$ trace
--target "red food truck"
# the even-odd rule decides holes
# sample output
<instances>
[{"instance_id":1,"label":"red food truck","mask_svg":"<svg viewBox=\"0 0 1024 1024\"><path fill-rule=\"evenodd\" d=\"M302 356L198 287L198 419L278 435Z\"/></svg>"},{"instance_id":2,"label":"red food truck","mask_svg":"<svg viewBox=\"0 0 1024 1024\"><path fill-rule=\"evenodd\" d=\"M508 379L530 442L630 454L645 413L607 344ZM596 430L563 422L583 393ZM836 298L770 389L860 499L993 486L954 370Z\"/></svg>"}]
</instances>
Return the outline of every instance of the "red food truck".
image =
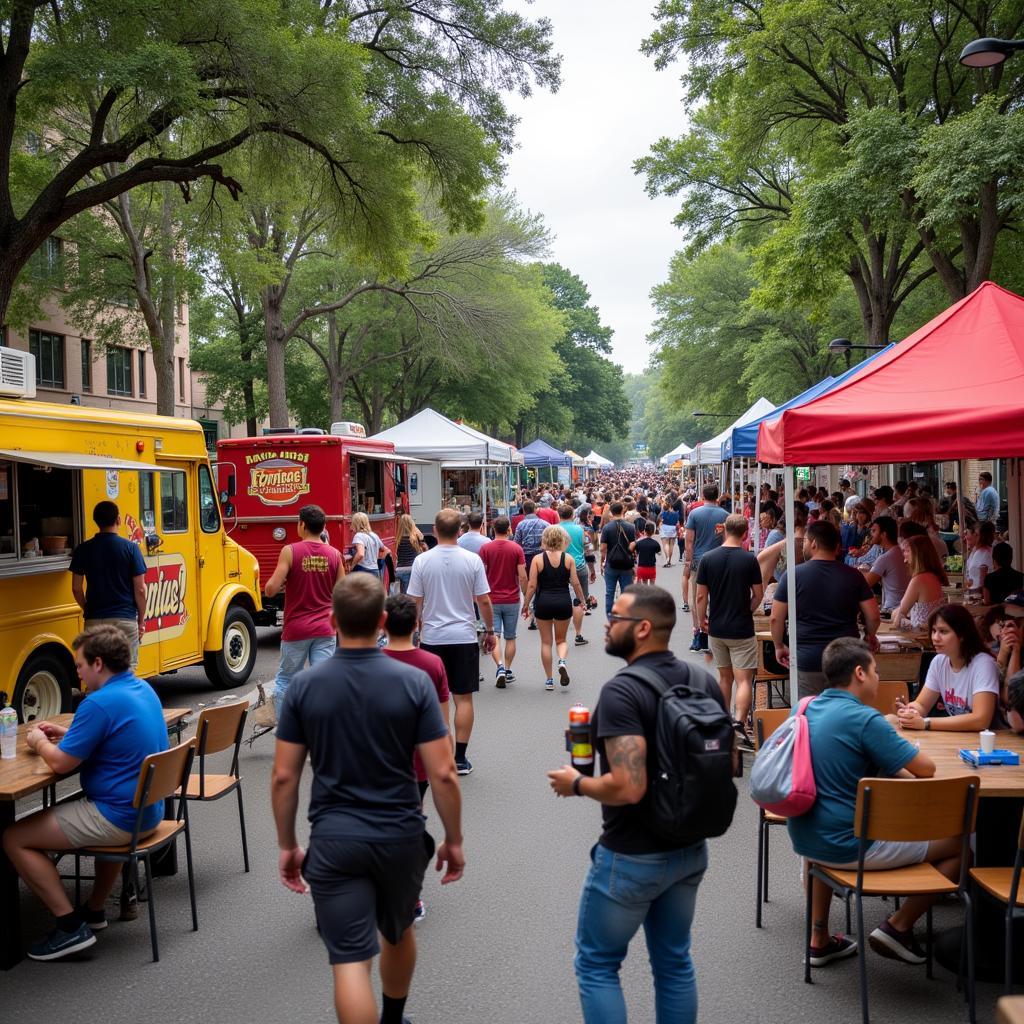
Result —
<instances>
[{"instance_id":1,"label":"red food truck","mask_svg":"<svg viewBox=\"0 0 1024 1024\"><path fill-rule=\"evenodd\" d=\"M259 560L261 588L274 572L282 547L297 540L295 526L300 508L307 504L317 504L325 510L330 543L347 555L351 554L353 513L366 512L372 528L389 548L393 546L398 517L409 510L404 465L408 460L396 455L392 443L367 440L363 426L355 423L333 423L330 434L310 429L274 431L263 436L217 441L217 476L225 527L236 541ZM283 595L264 599L264 611L257 620L257 625L275 625L283 608Z\"/></svg>"}]
</instances>

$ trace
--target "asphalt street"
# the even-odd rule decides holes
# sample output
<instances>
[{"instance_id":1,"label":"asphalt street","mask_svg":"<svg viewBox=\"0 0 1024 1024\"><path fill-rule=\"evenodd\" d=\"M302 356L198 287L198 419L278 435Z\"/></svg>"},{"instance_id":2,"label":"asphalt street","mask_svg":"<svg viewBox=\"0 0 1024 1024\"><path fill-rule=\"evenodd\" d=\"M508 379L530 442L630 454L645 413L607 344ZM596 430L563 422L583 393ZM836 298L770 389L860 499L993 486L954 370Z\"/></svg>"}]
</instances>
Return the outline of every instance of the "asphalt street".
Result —
<instances>
[{"instance_id":1,"label":"asphalt street","mask_svg":"<svg viewBox=\"0 0 1024 1024\"><path fill-rule=\"evenodd\" d=\"M466 876L443 890L430 870L424 888L428 916L418 927L419 962L407 1013L414 1024L558 1024L581 1019L572 967L573 939L579 890L600 828L600 810L591 800L554 798L543 772L564 762L563 739L570 704L578 700L593 708L602 685L620 665L603 652L603 616L598 611L584 620L589 646L569 649L571 684L567 692L545 693L536 632L521 631L516 684L496 691L488 660L469 755L476 769L463 783ZM0 1019L13 1021L32 1016L108 1024L179 1019L210 1021L324 1024L334 1020L328 967L308 898L289 893L277 881L275 838L268 793L274 739L266 735L241 751L253 872L243 874L234 801L197 806L192 814L200 919L199 933L190 932L185 873L155 883L162 962L151 964L145 912L135 923L112 922L94 947L73 961L46 964L26 961L0 979ZM803 902L798 863L781 828L772 835L771 899L761 932L754 928L756 813L742 779L737 814L728 834L711 842L709 869L701 888L692 934L703 1021L840 1022L859 1020L856 958L816 971L813 987L802 983ZM967 1020L953 977L937 966L935 977L868 952L873 1021L948 1023ZM631 1022L654 1022L653 995L643 936L637 935L622 973ZM154 680L165 706L193 706L216 699L199 670ZM254 680L271 681L276 670L278 634L263 630ZM26 891L22 906L33 937L49 923ZM995 986L979 986L979 1019L994 1018ZM690 641L689 616L681 616L672 647L682 656ZM937 930L957 924L959 910L940 906L935 913ZM868 928L874 927L892 906L874 901L865 909ZM659 580L678 594L680 569L659 570ZM838 907L833 909L833 931L843 927ZM429 827L438 825L428 803Z\"/></svg>"}]
</instances>

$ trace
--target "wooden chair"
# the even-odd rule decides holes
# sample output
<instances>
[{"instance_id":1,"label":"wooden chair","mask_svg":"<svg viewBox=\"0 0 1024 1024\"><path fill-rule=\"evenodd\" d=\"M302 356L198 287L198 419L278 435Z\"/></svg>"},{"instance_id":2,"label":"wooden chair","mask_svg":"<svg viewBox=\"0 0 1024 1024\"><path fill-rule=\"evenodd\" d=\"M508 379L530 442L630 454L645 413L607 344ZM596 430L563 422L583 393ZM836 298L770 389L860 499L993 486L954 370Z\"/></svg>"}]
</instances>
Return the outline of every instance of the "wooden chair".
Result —
<instances>
[{"instance_id":1,"label":"wooden chair","mask_svg":"<svg viewBox=\"0 0 1024 1024\"><path fill-rule=\"evenodd\" d=\"M857 869L844 870L808 862L810 879L817 878L846 899L852 894L856 904L859 971L863 1024L869 1024L867 973L863 904L864 896L957 895L964 903L970 916L969 872L970 835L974 831L977 809L978 783L975 776L959 776L940 779L861 779L858 785L854 829L859 845ZM961 839L961 866L959 882L950 881L930 863L878 871L864 870L864 860L868 849L874 840L909 841L930 841L956 837ZM805 983L811 983L810 944L812 925L812 884L806 886L805 950ZM932 978L932 911L927 912L927 977ZM973 937L967 932L968 978L973 976L974 952ZM968 986L973 1021L973 988Z\"/></svg>"},{"instance_id":2,"label":"wooden chair","mask_svg":"<svg viewBox=\"0 0 1024 1024\"><path fill-rule=\"evenodd\" d=\"M788 707L785 697L785 688L788 684L789 671L776 661L772 642L757 636L758 652L758 663L753 682L753 704L757 707L757 687L762 684L766 687L766 704L769 710L773 708L773 695L778 696L784 707Z\"/></svg>"},{"instance_id":3,"label":"wooden chair","mask_svg":"<svg viewBox=\"0 0 1024 1024\"><path fill-rule=\"evenodd\" d=\"M771 826L786 825L786 819L758 806L757 888L756 913L756 927L762 928L762 904L768 902L769 849L769 830ZM786 720L790 713L789 709L763 709L754 711L754 734L755 752L759 750L767 738Z\"/></svg>"},{"instance_id":4,"label":"wooden chair","mask_svg":"<svg viewBox=\"0 0 1024 1024\"><path fill-rule=\"evenodd\" d=\"M867 703L884 715L893 714L896 699L902 697L904 701L909 702L909 686L907 682L902 680L883 680L879 684L875 699Z\"/></svg>"},{"instance_id":5,"label":"wooden chair","mask_svg":"<svg viewBox=\"0 0 1024 1024\"><path fill-rule=\"evenodd\" d=\"M1006 905L1005 922L1005 990L1007 995L1011 994L1013 985L1013 941L1014 921L1024 917L1024 889L1021 885L1022 870L1024 866L1024 815L1022 815L1016 856L1012 867L993 867L971 868L970 877L976 892L979 888L998 901ZM972 974L968 974L969 991L973 994L974 979ZM965 927L973 932L974 923L970 914Z\"/></svg>"},{"instance_id":6,"label":"wooden chair","mask_svg":"<svg viewBox=\"0 0 1024 1024\"><path fill-rule=\"evenodd\" d=\"M84 856L90 856L99 861L110 861L128 864L134 877L140 860L145 863L153 962L159 961L155 911L155 900L151 856L175 843L180 835L184 835L193 931L198 930L192 851L187 805L183 792L187 787L195 752L195 740L191 739L166 751L150 755L143 761L133 804L137 813L131 841L126 845L85 847L79 852ZM144 809L173 797L179 796L175 818L162 820L154 831L143 837L139 835Z\"/></svg>"},{"instance_id":7,"label":"wooden chair","mask_svg":"<svg viewBox=\"0 0 1024 1024\"><path fill-rule=\"evenodd\" d=\"M185 799L206 802L216 801L234 791L237 795L238 811L245 873L250 871L241 782L238 764L240 747L243 737L249 705L247 701L210 707L203 710L198 720L196 737L199 767L198 774L189 776ZM228 749L234 748L228 774L213 774L206 771L206 757Z\"/></svg>"},{"instance_id":8,"label":"wooden chair","mask_svg":"<svg viewBox=\"0 0 1024 1024\"><path fill-rule=\"evenodd\" d=\"M896 681L917 680L920 672L923 650L911 651L878 652L875 656L876 665L880 679L884 681Z\"/></svg>"}]
</instances>

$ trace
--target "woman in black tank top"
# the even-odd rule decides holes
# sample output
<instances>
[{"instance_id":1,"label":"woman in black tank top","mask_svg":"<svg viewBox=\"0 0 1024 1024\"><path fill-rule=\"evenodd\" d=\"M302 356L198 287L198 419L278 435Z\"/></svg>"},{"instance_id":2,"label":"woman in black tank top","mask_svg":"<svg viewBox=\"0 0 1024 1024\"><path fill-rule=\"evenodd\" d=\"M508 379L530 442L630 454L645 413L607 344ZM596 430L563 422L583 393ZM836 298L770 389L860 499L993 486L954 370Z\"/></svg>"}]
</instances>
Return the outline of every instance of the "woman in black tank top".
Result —
<instances>
[{"instance_id":1,"label":"woman in black tank top","mask_svg":"<svg viewBox=\"0 0 1024 1024\"><path fill-rule=\"evenodd\" d=\"M553 525L544 529L541 540L542 552L533 558L522 613L524 618L529 618L531 599L536 597L534 613L540 634L542 663L545 673L545 688L550 691L554 689L552 669L552 643L557 647L559 680L562 687L568 687L570 680L565 661L568 652L567 635L568 625L572 615L572 590L582 604L584 596L577 574L574 560L565 554L569 541L568 533L559 526Z\"/></svg>"}]
</instances>

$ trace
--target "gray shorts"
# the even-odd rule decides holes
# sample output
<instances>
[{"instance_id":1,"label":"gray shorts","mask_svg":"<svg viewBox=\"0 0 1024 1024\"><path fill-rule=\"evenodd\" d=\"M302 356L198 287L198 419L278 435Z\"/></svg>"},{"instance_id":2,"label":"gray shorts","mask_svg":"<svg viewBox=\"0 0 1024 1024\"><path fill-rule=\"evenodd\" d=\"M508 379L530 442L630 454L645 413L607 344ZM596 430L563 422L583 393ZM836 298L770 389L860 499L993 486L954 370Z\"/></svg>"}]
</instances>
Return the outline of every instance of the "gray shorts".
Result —
<instances>
[{"instance_id":1,"label":"gray shorts","mask_svg":"<svg viewBox=\"0 0 1024 1024\"><path fill-rule=\"evenodd\" d=\"M131 668L137 667L140 642L138 623L137 619L99 618L85 620L84 624L85 628L98 625L112 625L119 629L128 638L131 654Z\"/></svg>"},{"instance_id":2,"label":"gray shorts","mask_svg":"<svg viewBox=\"0 0 1024 1024\"><path fill-rule=\"evenodd\" d=\"M114 846L125 845L131 842L132 833L124 830L109 821L98 809L95 803L86 798L60 803L53 810L61 830L73 849L91 846Z\"/></svg>"},{"instance_id":3,"label":"gray shorts","mask_svg":"<svg viewBox=\"0 0 1024 1024\"><path fill-rule=\"evenodd\" d=\"M758 666L758 647L757 640L753 637L737 639L718 638L709 636L709 647L716 668L731 668L741 670L756 670Z\"/></svg>"},{"instance_id":4,"label":"gray shorts","mask_svg":"<svg viewBox=\"0 0 1024 1024\"><path fill-rule=\"evenodd\" d=\"M516 640L518 623L521 610L521 602L514 603L496 603L492 605L495 635L503 636L506 640Z\"/></svg>"},{"instance_id":5,"label":"gray shorts","mask_svg":"<svg viewBox=\"0 0 1024 1024\"><path fill-rule=\"evenodd\" d=\"M929 843L925 841L897 841L875 840L865 853L865 869L874 871L894 869L923 863L927 856ZM830 864L824 865L842 870L857 870L857 860L843 864Z\"/></svg>"},{"instance_id":6,"label":"gray shorts","mask_svg":"<svg viewBox=\"0 0 1024 1024\"><path fill-rule=\"evenodd\" d=\"M805 671L798 668L797 672L798 688L798 700L810 696L818 696L827 686L827 680L824 673L820 671Z\"/></svg>"}]
</instances>

